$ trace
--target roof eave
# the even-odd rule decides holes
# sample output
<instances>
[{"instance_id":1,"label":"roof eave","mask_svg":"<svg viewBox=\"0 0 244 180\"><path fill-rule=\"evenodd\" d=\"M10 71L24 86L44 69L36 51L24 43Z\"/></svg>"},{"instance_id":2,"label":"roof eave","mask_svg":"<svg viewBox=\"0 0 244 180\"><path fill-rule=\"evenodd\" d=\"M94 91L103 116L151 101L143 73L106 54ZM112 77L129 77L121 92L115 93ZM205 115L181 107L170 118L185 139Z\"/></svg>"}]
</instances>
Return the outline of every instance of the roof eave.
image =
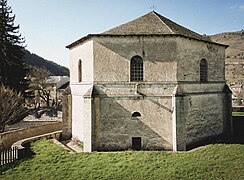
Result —
<instances>
[{"instance_id":1,"label":"roof eave","mask_svg":"<svg viewBox=\"0 0 244 180\"><path fill-rule=\"evenodd\" d=\"M181 34L123 34L119 35L111 34L88 34L88 35L83 37L72 43L66 46L66 48L71 49L76 46L92 38L93 37L114 37L135 36L172 36L170 37L174 36L185 37L183 38L191 39L204 42L213 44L221 46L223 46L228 49L229 45L222 44L215 42L214 42L210 40L209 41L207 40L200 39L183 35Z\"/></svg>"},{"instance_id":2,"label":"roof eave","mask_svg":"<svg viewBox=\"0 0 244 180\"><path fill-rule=\"evenodd\" d=\"M90 39L93 35L94 34L88 34L88 35L81 38L66 46L66 48L71 49L76 46L85 41Z\"/></svg>"}]
</instances>

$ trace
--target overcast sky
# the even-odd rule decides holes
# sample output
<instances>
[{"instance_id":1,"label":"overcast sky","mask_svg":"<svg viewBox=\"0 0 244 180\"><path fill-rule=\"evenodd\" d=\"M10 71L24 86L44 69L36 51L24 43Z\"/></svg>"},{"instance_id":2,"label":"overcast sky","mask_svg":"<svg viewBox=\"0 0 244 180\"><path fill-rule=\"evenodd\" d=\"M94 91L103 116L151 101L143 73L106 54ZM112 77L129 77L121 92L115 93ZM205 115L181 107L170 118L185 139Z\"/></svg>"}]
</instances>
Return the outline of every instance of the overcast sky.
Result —
<instances>
[{"instance_id":1,"label":"overcast sky","mask_svg":"<svg viewBox=\"0 0 244 180\"><path fill-rule=\"evenodd\" d=\"M234 31L239 31L244 28L244 0L8 0L8 5L12 7L13 12L16 16L15 25L20 24L20 31L22 35L26 40L27 49L32 52L46 59L51 60L61 65L69 67L69 52L65 46L87 34L94 33L99 33L134 19L147 13L153 10L181 25L201 34L207 34L209 35L223 32Z\"/></svg>"}]
</instances>

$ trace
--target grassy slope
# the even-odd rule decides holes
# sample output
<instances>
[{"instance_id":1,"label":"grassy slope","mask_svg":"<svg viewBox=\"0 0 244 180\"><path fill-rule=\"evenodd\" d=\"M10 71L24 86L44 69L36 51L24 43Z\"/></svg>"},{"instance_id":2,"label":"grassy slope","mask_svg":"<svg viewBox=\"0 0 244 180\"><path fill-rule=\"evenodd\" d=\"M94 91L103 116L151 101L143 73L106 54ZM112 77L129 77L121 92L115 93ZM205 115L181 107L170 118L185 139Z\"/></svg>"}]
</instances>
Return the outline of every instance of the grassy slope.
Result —
<instances>
[{"instance_id":1,"label":"grassy slope","mask_svg":"<svg viewBox=\"0 0 244 180\"><path fill-rule=\"evenodd\" d=\"M0 179L83 179L159 179L244 179L244 145L210 145L205 148L201 148L192 152L177 153L173 153L149 151L131 152L133 151L121 152L91 153L71 154L62 149L50 141L44 140L35 142L32 146L32 150L37 154L31 159L23 161L2 172Z\"/></svg>"}]
</instances>

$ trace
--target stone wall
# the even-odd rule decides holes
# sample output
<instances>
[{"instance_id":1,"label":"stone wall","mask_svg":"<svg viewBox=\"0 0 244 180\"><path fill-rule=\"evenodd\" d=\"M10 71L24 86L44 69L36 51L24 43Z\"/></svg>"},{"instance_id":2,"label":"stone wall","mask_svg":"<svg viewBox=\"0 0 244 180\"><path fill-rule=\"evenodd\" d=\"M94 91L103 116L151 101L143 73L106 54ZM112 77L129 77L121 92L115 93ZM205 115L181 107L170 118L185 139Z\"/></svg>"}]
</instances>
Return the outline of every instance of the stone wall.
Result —
<instances>
[{"instance_id":1,"label":"stone wall","mask_svg":"<svg viewBox=\"0 0 244 180\"><path fill-rule=\"evenodd\" d=\"M95 94L94 106L95 112L95 118L93 122L93 138L94 150L118 150L131 149L132 143L132 137L141 137L142 143L142 149L147 150L153 150L162 149L172 150L172 100L171 95L175 86L167 84L162 85L156 84L152 85L144 84L139 85L138 94L135 94L135 87L132 85L110 85L104 86L106 85L95 85L96 91L99 95ZM137 118L132 118L133 112L139 112L142 116Z\"/></svg>"},{"instance_id":2,"label":"stone wall","mask_svg":"<svg viewBox=\"0 0 244 180\"><path fill-rule=\"evenodd\" d=\"M145 97L147 98L139 97L132 97L130 98L116 98L116 100L113 98L100 98L100 114L97 115L101 117L96 122L96 140L97 150L122 150L131 148L131 137L142 137L142 149L148 150L153 149L172 149L172 124L170 120L172 115L171 108L171 98L163 98ZM142 116L135 119L132 118L132 112L139 112Z\"/></svg>"},{"instance_id":3,"label":"stone wall","mask_svg":"<svg viewBox=\"0 0 244 180\"><path fill-rule=\"evenodd\" d=\"M226 135L230 133L231 111L231 101L229 92L225 90L225 85L220 83L216 84L188 85L186 84L181 86L179 89L176 105L177 114L176 135L178 147L177 150L186 150L188 146L194 146L194 144L205 141L213 142L214 138Z\"/></svg>"},{"instance_id":4,"label":"stone wall","mask_svg":"<svg viewBox=\"0 0 244 180\"><path fill-rule=\"evenodd\" d=\"M186 145L191 144L205 139L209 137L212 137L220 135L224 133L223 125L224 123L224 119L222 99L224 97L220 94L210 94L206 95L193 95L185 97L185 101L186 115Z\"/></svg>"},{"instance_id":5,"label":"stone wall","mask_svg":"<svg viewBox=\"0 0 244 180\"><path fill-rule=\"evenodd\" d=\"M187 145L193 143L206 137L218 135L224 132L227 117L225 117L225 106L229 103L225 100L226 94L222 93L225 83L224 54L225 48L222 46L175 36L165 36L161 37L151 36L131 36L107 37L94 37L71 50L71 75L72 108L72 137L77 138L84 142L84 150L88 152L95 150L112 150L127 149L131 148L132 137L142 137L142 149L163 149L186 150ZM143 58L143 74L144 78L143 82L130 82L130 61L132 57L138 55ZM209 83L200 84L200 63L201 59L206 59L208 63L208 77ZM90 78L84 77L80 83L77 82L78 72L78 61L80 58L84 63L84 68L82 65L82 75L87 72ZM131 119L132 112L139 112L142 116L136 120ZM178 85L177 91L174 95L174 89Z\"/></svg>"},{"instance_id":6,"label":"stone wall","mask_svg":"<svg viewBox=\"0 0 244 180\"><path fill-rule=\"evenodd\" d=\"M138 55L143 58L144 66L144 82L165 82L176 81L176 70L177 66L176 59L177 51L175 38L165 37L134 37L128 37L98 38L94 39L94 82L129 82L130 78L130 61L134 55Z\"/></svg>"},{"instance_id":7,"label":"stone wall","mask_svg":"<svg viewBox=\"0 0 244 180\"><path fill-rule=\"evenodd\" d=\"M72 98L71 94L65 94L64 96L63 94L62 101L62 124L63 122L62 127L62 139L66 140L67 139L71 139L72 135Z\"/></svg>"},{"instance_id":8,"label":"stone wall","mask_svg":"<svg viewBox=\"0 0 244 180\"><path fill-rule=\"evenodd\" d=\"M138 55L142 57L144 61L144 82L161 82L188 81L199 82L200 76L199 67L201 59L206 59L208 63L208 81L225 81L225 47L221 46L198 41L186 39L187 38L165 37L138 37L133 37L94 38L94 81L97 82L119 82L128 82L130 78L130 61L133 56Z\"/></svg>"},{"instance_id":9,"label":"stone wall","mask_svg":"<svg viewBox=\"0 0 244 180\"><path fill-rule=\"evenodd\" d=\"M183 38L178 38L177 41L177 80L180 81L195 82L199 82L200 80L200 63L201 59L203 59L207 60L208 66L208 82L216 82L220 81L225 82L225 47L198 41L191 40Z\"/></svg>"},{"instance_id":10,"label":"stone wall","mask_svg":"<svg viewBox=\"0 0 244 180\"><path fill-rule=\"evenodd\" d=\"M56 131L62 130L62 122L54 122L56 123L52 123L41 126L29 128L12 131L3 133L0 134L0 149L10 148L13 143L22 139L30 138L31 137L40 135L53 132Z\"/></svg>"}]
</instances>

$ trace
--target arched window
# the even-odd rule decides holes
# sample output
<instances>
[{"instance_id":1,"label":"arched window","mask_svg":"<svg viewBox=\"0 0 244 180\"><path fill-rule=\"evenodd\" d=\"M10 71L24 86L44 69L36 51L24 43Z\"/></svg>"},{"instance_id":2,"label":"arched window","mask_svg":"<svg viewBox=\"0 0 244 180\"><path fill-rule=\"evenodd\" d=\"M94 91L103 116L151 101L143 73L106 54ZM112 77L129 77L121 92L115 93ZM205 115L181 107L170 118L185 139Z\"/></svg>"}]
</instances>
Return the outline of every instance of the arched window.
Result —
<instances>
[{"instance_id":1,"label":"arched window","mask_svg":"<svg viewBox=\"0 0 244 180\"><path fill-rule=\"evenodd\" d=\"M200 82L204 83L208 81L208 64L206 60L204 59L203 58L200 62Z\"/></svg>"},{"instance_id":2,"label":"arched window","mask_svg":"<svg viewBox=\"0 0 244 180\"><path fill-rule=\"evenodd\" d=\"M82 62L80 59L78 62L78 82L81 82L82 80Z\"/></svg>"},{"instance_id":3,"label":"arched window","mask_svg":"<svg viewBox=\"0 0 244 180\"><path fill-rule=\"evenodd\" d=\"M131 59L130 70L130 81L135 82L143 81L143 59L139 56L135 56Z\"/></svg>"}]
</instances>

